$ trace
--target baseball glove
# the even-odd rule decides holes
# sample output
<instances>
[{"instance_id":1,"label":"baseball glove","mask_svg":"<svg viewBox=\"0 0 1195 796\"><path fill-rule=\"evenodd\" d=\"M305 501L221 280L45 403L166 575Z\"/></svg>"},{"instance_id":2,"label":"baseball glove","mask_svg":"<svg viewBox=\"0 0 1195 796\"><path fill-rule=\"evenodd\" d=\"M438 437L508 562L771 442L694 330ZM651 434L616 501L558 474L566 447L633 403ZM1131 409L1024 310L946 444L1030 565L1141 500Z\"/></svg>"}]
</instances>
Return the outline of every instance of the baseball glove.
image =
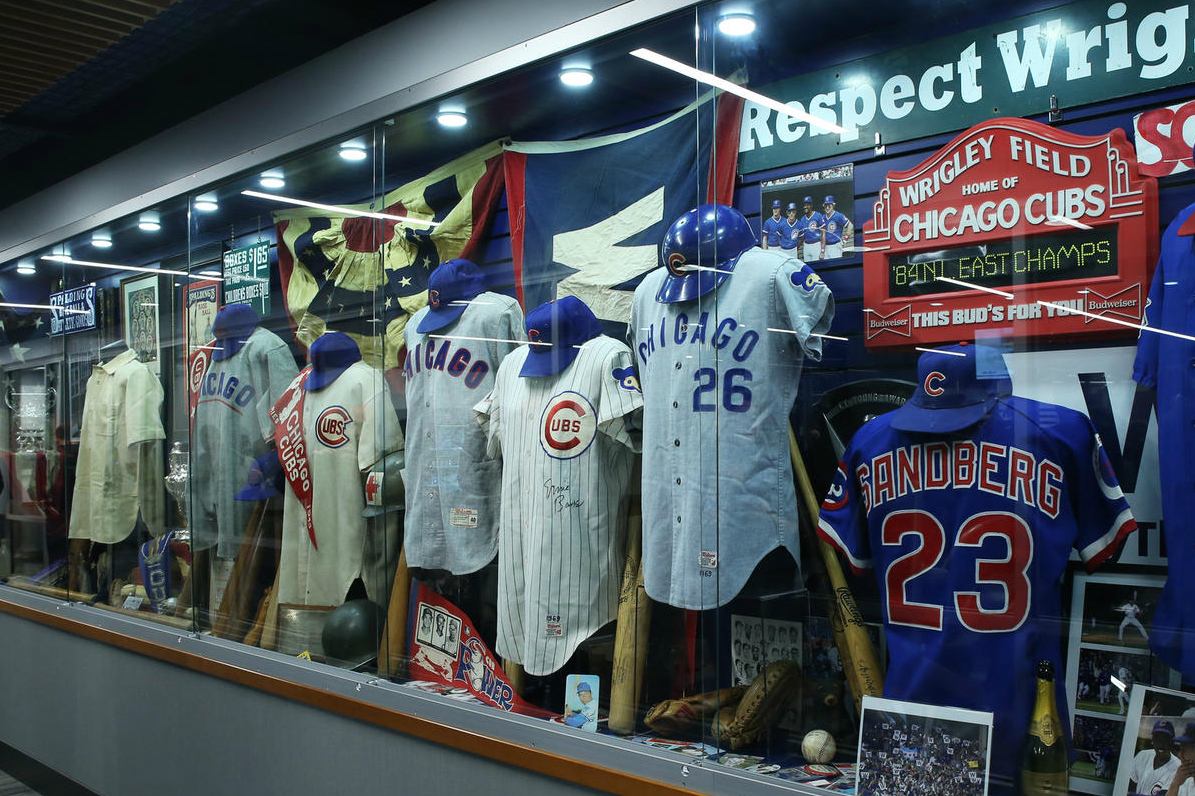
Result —
<instances>
[{"instance_id":1,"label":"baseball glove","mask_svg":"<svg viewBox=\"0 0 1195 796\"><path fill-rule=\"evenodd\" d=\"M646 725L656 732L667 737L700 736L715 712L724 707L737 705L747 690L748 686L737 686L709 692L685 698L668 700L658 703L649 710L645 718Z\"/></svg>"},{"instance_id":2,"label":"baseball glove","mask_svg":"<svg viewBox=\"0 0 1195 796\"><path fill-rule=\"evenodd\" d=\"M717 745L737 750L759 741L784 713L798 694L801 686L801 672L799 664L794 661L783 660L771 663L750 685L733 711L719 710L714 718L711 729Z\"/></svg>"}]
</instances>

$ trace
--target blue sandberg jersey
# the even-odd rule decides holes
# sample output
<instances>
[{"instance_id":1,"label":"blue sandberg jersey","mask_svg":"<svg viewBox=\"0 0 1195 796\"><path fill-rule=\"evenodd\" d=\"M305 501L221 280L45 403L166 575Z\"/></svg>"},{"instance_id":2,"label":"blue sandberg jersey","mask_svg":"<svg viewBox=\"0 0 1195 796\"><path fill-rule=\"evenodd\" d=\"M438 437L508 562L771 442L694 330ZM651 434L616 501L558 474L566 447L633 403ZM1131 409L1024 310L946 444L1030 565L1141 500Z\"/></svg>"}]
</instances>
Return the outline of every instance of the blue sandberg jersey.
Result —
<instances>
[{"instance_id":1,"label":"blue sandberg jersey","mask_svg":"<svg viewBox=\"0 0 1195 796\"><path fill-rule=\"evenodd\" d=\"M786 219L782 217L779 218L769 217L763 222L762 229L766 243L770 247L781 246L786 225Z\"/></svg>"},{"instance_id":2,"label":"blue sandberg jersey","mask_svg":"<svg viewBox=\"0 0 1195 796\"><path fill-rule=\"evenodd\" d=\"M949 436L904 432L891 427L892 412L869 421L852 438L821 510L818 535L845 554L855 570L874 569L879 588L890 660L883 696L896 699L994 712L991 773L1014 779L1019 771L1021 747L1035 699L1035 663L1046 658L1061 672L1061 580L1073 547L1090 570L1112 555L1136 525L1095 430L1086 416L1068 408L1017 397L1000 398L987 416L973 427ZM1064 678L1057 677L1056 696L1066 729Z\"/></svg>"},{"instance_id":3,"label":"blue sandberg jersey","mask_svg":"<svg viewBox=\"0 0 1195 796\"><path fill-rule=\"evenodd\" d=\"M800 225L799 221L795 224L789 224L788 219L783 219L780 224L781 231L780 244L782 249L794 249L798 245L800 238Z\"/></svg>"},{"instance_id":4,"label":"blue sandberg jersey","mask_svg":"<svg viewBox=\"0 0 1195 796\"><path fill-rule=\"evenodd\" d=\"M823 223L826 234L826 244L836 244L841 242L843 233L848 220L841 212L835 211L827 217L823 216Z\"/></svg>"},{"instance_id":5,"label":"blue sandberg jersey","mask_svg":"<svg viewBox=\"0 0 1195 796\"><path fill-rule=\"evenodd\" d=\"M1184 577L1175 577L1175 573L1191 573L1195 566L1195 404L1195 341L1143 331L1140 336L1133 375L1135 382L1156 389L1161 492L1165 534L1170 576L1161 593L1150 630L1150 647L1163 662L1182 673L1188 681L1195 681L1195 607ZM1162 235L1160 259L1151 284L1145 316L1146 326L1195 336L1195 314L1191 310L1191 297L1195 295L1195 236L1180 233L1180 228L1195 216L1195 204L1182 210Z\"/></svg>"},{"instance_id":6,"label":"blue sandberg jersey","mask_svg":"<svg viewBox=\"0 0 1195 796\"><path fill-rule=\"evenodd\" d=\"M788 442L788 416L795 400L804 358L821 359L821 334L828 331L835 309L832 293L810 267L782 251L751 248L741 256L731 276L712 293L684 303L659 303L655 297L668 272L664 267L649 273L635 292L629 330L644 397L642 498L643 566L646 591L653 599L684 609L708 609L727 604L742 588L758 562L770 551L784 545L799 562L796 498Z\"/></svg>"},{"instance_id":7,"label":"blue sandberg jersey","mask_svg":"<svg viewBox=\"0 0 1195 796\"><path fill-rule=\"evenodd\" d=\"M797 223L797 227L802 237L802 241L808 243L815 243L821 241L821 232L825 225L826 218L822 213L814 212L809 217L803 216L799 217Z\"/></svg>"}]
</instances>

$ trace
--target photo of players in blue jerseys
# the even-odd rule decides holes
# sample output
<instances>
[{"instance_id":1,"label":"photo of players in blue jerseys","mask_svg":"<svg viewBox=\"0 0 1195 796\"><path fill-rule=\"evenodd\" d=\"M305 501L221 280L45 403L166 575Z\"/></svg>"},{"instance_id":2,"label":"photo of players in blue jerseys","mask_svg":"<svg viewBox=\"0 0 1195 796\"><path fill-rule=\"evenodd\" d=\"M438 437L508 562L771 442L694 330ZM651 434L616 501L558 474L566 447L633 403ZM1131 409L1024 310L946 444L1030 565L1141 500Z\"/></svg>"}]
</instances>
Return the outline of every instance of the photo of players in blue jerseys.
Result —
<instances>
[{"instance_id":1,"label":"photo of players in blue jerseys","mask_svg":"<svg viewBox=\"0 0 1195 796\"><path fill-rule=\"evenodd\" d=\"M984 796L988 791L988 782L992 719L991 713L939 707L864 696L859 746L857 796L918 796L930 794L937 796Z\"/></svg>"},{"instance_id":2,"label":"photo of players in blue jerseys","mask_svg":"<svg viewBox=\"0 0 1195 796\"><path fill-rule=\"evenodd\" d=\"M1079 652L1079 667L1075 698L1076 710L1123 715L1127 714L1131 690L1135 683L1151 683L1151 657L1147 654L1129 651L1123 652L1084 648Z\"/></svg>"},{"instance_id":3,"label":"photo of players in blue jerseys","mask_svg":"<svg viewBox=\"0 0 1195 796\"><path fill-rule=\"evenodd\" d=\"M781 249L808 263L856 256L856 232L854 222L854 186L853 163L761 182L760 246L765 249Z\"/></svg>"},{"instance_id":4,"label":"photo of players in blue jerseys","mask_svg":"<svg viewBox=\"0 0 1195 796\"><path fill-rule=\"evenodd\" d=\"M1071 767L1070 773L1072 778L1110 785L1115 776L1118 764L1121 739L1125 726L1117 720L1080 715L1075 717L1072 740L1076 758Z\"/></svg>"}]
</instances>

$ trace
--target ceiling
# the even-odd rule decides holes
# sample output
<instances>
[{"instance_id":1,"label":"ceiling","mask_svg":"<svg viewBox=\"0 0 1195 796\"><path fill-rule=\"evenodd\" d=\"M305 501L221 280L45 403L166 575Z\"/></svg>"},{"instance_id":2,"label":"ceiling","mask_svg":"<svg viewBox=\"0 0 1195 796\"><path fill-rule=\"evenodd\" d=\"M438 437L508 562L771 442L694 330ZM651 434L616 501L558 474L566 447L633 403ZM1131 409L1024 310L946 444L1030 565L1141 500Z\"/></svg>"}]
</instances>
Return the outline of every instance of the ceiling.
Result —
<instances>
[{"instance_id":1,"label":"ceiling","mask_svg":"<svg viewBox=\"0 0 1195 796\"><path fill-rule=\"evenodd\" d=\"M427 4L431 0L353 0L347 3L328 0L0 0L0 175L0 208L6 207L241 92Z\"/></svg>"}]
</instances>

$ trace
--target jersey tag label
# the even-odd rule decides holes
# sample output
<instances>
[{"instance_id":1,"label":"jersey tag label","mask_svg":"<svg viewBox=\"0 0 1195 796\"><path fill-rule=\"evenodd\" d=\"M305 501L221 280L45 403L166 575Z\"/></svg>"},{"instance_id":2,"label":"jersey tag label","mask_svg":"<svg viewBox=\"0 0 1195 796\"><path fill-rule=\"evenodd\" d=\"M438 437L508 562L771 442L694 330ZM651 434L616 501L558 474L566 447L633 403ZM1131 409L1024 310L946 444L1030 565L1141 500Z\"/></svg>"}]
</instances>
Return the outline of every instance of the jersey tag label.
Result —
<instances>
[{"instance_id":1,"label":"jersey tag label","mask_svg":"<svg viewBox=\"0 0 1195 796\"><path fill-rule=\"evenodd\" d=\"M383 473L371 472L367 477L365 494L367 505L374 506L383 506Z\"/></svg>"},{"instance_id":2,"label":"jersey tag label","mask_svg":"<svg viewBox=\"0 0 1195 796\"><path fill-rule=\"evenodd\" d=\"M548 621L545 625L545 637L559 637L563 636L563 631L562 624L559 622Z\"/></svg>"},{"instance_id":3,"label":"jersey tag label","mask_svg":"<svg viewBox=\"0 0 1195 796\"><path fill-rule=\"evenodd\" d=\"M479 524L479 514L478 510L461 508L449 508L449 521L451 526L467 528L477 528Z\"/></svg>"},{"instance_id":4,"label":"jersey tag label","mask_svg":"<svg viewBox=\"0 0 1195 796\"><path fill-rule=\"evenodd\" d=\"M718 565L718 555L716 551L701 551L700 556L700 567L703 569L716 569Z\"/></svg>"}]
</instances>

